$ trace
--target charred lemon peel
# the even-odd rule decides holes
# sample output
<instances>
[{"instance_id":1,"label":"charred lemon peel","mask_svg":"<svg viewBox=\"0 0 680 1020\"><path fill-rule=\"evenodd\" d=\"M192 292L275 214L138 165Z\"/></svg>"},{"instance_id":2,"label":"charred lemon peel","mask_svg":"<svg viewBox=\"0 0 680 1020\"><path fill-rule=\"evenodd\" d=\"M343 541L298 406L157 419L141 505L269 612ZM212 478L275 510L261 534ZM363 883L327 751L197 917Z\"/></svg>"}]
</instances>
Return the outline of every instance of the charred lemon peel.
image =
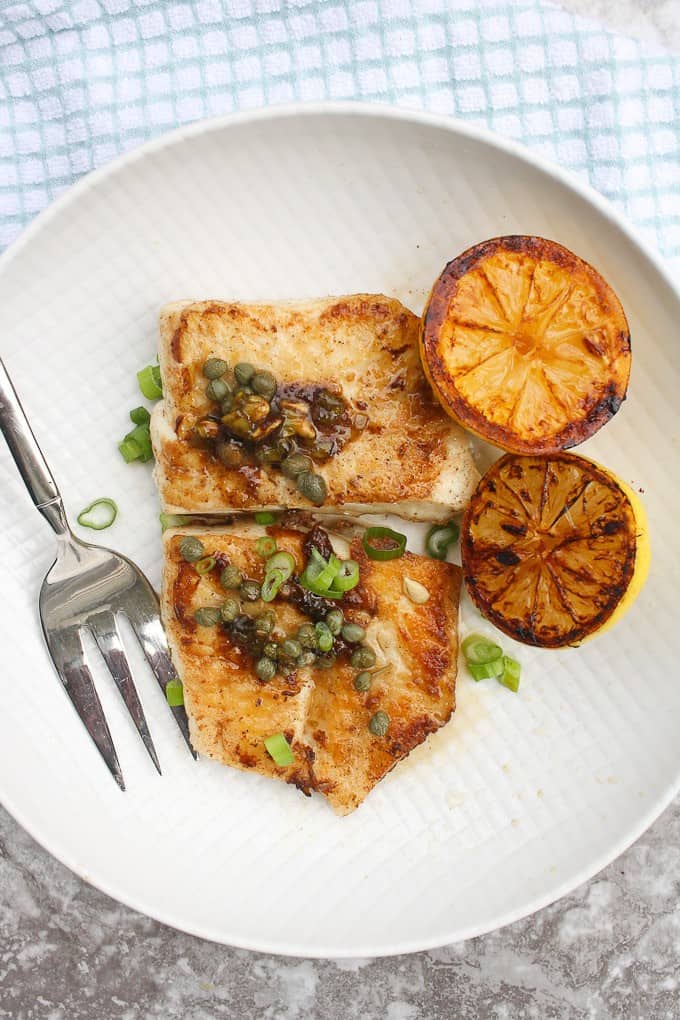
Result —
<instances>
[{"instance_id":1,"label":"charred lemon peel","mask_svg":"<svg viewBox=\"0 0 680 1020\"><path fill-rule=\"evenodd\" d=\"M462 565L469 594L480 612L503 632L523 643L549 648L575 645L613 625L628 609L641 590L649 568L650 554L646 520L641 502L632 490L607 470L585 458L562 452L545 458L506 454L489 469L479 484L463 520L461 544Z\"/></svg>"},{"instance_id":2,"label":"charred lemon peel","mask_svg":"<svg viewBox=\"0 0 680 1020\"><path fill-rule=\"evenodd\" d=\"M621 303L611 287L593 267L558 243L528 234L495 238L474 246L449 263L435 283L423 314L420 339L422 363L430 384L446 412L467 429L506 450L519 453L550 453L577 445L594 434L618 411L626 395L630 371L631 349L628 324Z\"/></svg>"}]
</instances>

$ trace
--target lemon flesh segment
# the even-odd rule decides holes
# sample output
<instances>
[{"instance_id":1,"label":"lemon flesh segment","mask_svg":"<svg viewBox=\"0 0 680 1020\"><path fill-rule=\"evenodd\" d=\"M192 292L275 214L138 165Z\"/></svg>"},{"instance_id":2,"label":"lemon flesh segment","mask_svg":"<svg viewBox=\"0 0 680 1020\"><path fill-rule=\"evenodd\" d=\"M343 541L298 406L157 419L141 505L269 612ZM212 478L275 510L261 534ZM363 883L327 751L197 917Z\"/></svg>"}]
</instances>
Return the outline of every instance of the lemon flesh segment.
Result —
<instances>
[{"instance_id":1,"label":"lemon flesh segment","mask_svg":"<svg viewBox=\"0 0 680 1020\"><path fill-rule=\"evenodd\" d=\"M638 496L612 474L591 461L565 452L547 458L507 455L491 467L480 482L464 518L461 545L464 574L472 600L487 618L518 641L545 647L573 646L616 622L631 605L643 585L649 565L649 544L644 510Z\"/></svg>"},{"instance_id":2,"label":"lemon flesh segment","mask_svg":"<svg viewBox=\"0 0 680 1020\"><path fill-rule=\"evenodd\" d=\"M535 236L497 238L477 245L449 263L433 287L421 324L421 355L428 378L445 410L469 430L505 449L516 452L549 453L577 444L590 436L616 412L625 396L630 369L630 338L626 318L617 296L597 271L562 246Z\"/></svg>"}]
</instances>

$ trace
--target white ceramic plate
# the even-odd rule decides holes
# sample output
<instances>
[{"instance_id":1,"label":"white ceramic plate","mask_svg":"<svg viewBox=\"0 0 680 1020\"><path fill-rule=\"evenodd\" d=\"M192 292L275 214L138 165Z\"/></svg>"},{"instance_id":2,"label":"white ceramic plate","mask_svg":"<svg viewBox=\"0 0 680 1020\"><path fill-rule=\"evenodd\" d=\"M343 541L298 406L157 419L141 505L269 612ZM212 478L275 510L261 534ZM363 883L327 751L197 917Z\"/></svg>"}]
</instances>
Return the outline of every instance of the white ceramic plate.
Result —
<instances>
[{"instance_id":1,"label":"white ceramic plate","mask_svg":"<svg viewBox=\"0 0 680 1020\"><path fill-rule=\"evenodd\" d=\"M131 556L158 582L160 570L157 500L148 468L124 465L114 443L126 431L127 411L139 402L134 372L154 355L158 307L177 298L280 298L382 290L417 310L445 262L476 241L502 233L536 233L558 240L599 267L623 299L635 341L629 400L586 450L645 493L655 556L647 587L624 623L582 649L548 653L521 647L522 693L460 677L455 719L383 780L356 814L336 819L321 798L305 799L293 788L188 757L156 686L137 655L139 686L163 766L163 779L155 773L105 672L97 677L129 787L123 795L109 777L51 670L37 622L37 592L53 554L53 537L28 500L5 448L0 448L1 675L0 790L4 804L39 841L70 868L111 895L161 921L216 941L272 952L317 956L365 956L417 950L476 935L512 921L563 895L619 854L663 809L680 785L680 690L677 655L680 343L680 300L660 264L600 197L514 145L452 121L381 108L330 106L280 110L194 125L137 150L82 181L36 221L0 263L0 348L63 493L71 519L97 495L115 497L120 519L101 539ZM462 620L480 625L466 604Z\"/></svg>"}]
</instances>

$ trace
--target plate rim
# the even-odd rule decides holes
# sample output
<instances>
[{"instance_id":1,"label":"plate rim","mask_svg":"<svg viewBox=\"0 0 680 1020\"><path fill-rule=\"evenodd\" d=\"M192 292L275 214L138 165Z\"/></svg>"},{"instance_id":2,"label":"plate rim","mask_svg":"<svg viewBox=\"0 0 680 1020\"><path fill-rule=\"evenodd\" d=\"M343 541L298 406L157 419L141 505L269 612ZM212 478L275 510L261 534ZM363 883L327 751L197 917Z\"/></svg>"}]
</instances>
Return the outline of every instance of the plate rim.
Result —
<instances>
[{"instance_id":1,"label":"plate rim","mask_svg":"<svg viewBox=\"0 0 680 1020\"><path fill-rule=\"evenodd\" d=\"M0 256L0 274L51 220L101 181L149 155L193 137L250 123L313 116L359 116L368 120L380 118L445 130L456 136L486 144L539 170L585 200L621 231L656 271L680 306L680 287L661 255L608 199L579 177L514 139L506 138L485 127L450 116L387 103L352 101L291 102L206 118L166 131L119 155L73 182L33 219ZM171 928L214 943L284 957L318 959L377 958L414 953L464 941L493 932L533 914L556 902L592 878L634 844L665 810L680 791L680 764L676 776L624 836L577 873L542 895L536 896L520 908L511 909L489 921L454 929L449 936L404 940L380 947L353 945L352 949L291 943L283 948L265 939L246 939L204 926L191 925L143 901L143 897L129 896L105 880L92 876L83 864L68 853L61 854L52 849L50 836L26 818L22 809L0 786L0 803L17 822L43 849L83 880L117 902Z\"/></svg>"}]
</instances>

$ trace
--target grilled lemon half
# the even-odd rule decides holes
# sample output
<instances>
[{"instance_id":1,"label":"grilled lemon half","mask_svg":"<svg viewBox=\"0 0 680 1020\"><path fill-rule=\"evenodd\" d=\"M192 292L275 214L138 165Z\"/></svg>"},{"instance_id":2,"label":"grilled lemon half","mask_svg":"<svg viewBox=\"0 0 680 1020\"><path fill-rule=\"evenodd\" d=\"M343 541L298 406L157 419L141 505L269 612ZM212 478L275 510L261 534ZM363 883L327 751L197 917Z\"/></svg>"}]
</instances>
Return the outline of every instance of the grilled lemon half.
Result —
<instances>
[{"instance_id":1,"label":"grilled lemon half","mask_svg":"<svg viewBox=\"0 0 680 1020\"><path fill-rule=\"evenodd\" d=\"M461 539L462 564L468 592L480 612L506 634L523 643L551 648L574 645L615 622L629 608L642 587L648 571L650 554L645 512L636 494L607 470L585 458L562 452L544 458L506 454L484 474L464 516Z\"/></svg>"},{"instance_id":2,"label":"grilled lemon half","mask_svg":"<svg viewBox=\"0 0 680 1020\"><path fill-rule=\"evenodd\" d=\"M443 408L464 427L506 450L528 454L551 453L579 444L598 430L616 413L626 394L631 362L630 334L623 308L614 291L594 268L561 245L536 236L521 235L493 238L469 249L447 265L433 287L421 323L421 357L426 374Z\"/></svg>"}]
</instances>

